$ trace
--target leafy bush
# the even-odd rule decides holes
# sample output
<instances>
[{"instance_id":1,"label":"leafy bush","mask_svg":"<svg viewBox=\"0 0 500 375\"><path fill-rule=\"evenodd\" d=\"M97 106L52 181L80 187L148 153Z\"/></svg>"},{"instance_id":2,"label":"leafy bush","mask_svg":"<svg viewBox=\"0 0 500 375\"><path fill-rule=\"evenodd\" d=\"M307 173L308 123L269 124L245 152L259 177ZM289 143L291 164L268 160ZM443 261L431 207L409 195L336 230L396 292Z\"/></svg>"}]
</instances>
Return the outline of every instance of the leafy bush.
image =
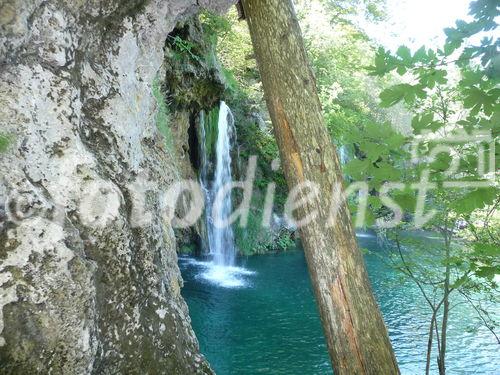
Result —
<instances>
[{"instance_id":1,"label":"leafy bush","mask_svg":"<svg viewBox=\"0 0 500 375\"><path fill-rule=\"evenodd\" d=\"M177 35L175 36L169 36L168 38L173 48L174 54L174 58L181 60L185 56L189 57L196 61L200 61L200 57L192 51L196 48L194 43L188 40L186 40Z\"/></svg>"},{"instance_id":2,"label":"leafy bush","mask_svg":"<svg viewBox=\"0 0 500 375\"><path fill-rule=\"evenodd\" d=\"M273 237L271 231L267 228L262 228L261 224L262 222L262 212L254 209L250 209L247 226L243 228L238 225L235 228L235 237L236 245L240 253L244 255L261 254L268 252L273 247Z\"/></svg>"},{"instance_id":3,"label":"leafy bush","mask_svg":"<svg viewBox=\"0 0 500 375\"><path fill-rule=\"evenodd\" d=\"M291 231L283 228L276 232L268 227L262 227L262 207L256 205L250 209L247 226L243 228L238 225L234 227L236 245L240 253L244 255L264 254L269 252L282 251L286 251L294 246L294 242Z\"/></svg>"},{"instance_id":4,"label":"leafy bush","mask_svg":"<svg viewBox=\"0 0 500 375\"><path fill-rule=\"evenodd\" d=\"M278 234L276 238L276 246L279 250L284 251L286 251L294 246L295 242L290 231L286 230L281 230Z\"/></svg>"},{"instance_id":5,"label":"leafy bush","mask_svg":"<svg viewBox=\"0 0 500 375\"><path fill-rule=\"evenodd\" d=\"M204 31L207 38L210 43L215 44L217 43L218 38L222 38L228 34L231 30L232 25L229 19L227 18L208 11L203 11L200 15L200 20Z\"/></svg>"}]
</instances>

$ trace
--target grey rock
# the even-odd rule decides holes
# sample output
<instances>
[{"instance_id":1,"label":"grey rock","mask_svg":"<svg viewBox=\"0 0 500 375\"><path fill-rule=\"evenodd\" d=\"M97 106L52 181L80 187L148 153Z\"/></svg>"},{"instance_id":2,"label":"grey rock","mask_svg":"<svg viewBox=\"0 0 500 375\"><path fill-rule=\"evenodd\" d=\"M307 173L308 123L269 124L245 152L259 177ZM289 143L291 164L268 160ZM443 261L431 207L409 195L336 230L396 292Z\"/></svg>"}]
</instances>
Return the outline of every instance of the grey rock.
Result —
<instances>
[{"instance_id":1,"label":"grey rock","mask_svg":"<svg viewBox=\"0 0 500 375\"><path fill-rule=\"evenodd\" d=\"M211 374L212 370L199 352L198 343L191 328L187 307L180 294L182 282L178 268L174 233L163 213L163 194L178 177L173 156L166 151L155 124L157 107L151 88L164 59L163 49L167 35L179 21L205 7L218 12L226 10L233 1L135 0L0 0L0 135L9 138L8 150L0 155L0 374Z\"/></svg>"}]
</instances>

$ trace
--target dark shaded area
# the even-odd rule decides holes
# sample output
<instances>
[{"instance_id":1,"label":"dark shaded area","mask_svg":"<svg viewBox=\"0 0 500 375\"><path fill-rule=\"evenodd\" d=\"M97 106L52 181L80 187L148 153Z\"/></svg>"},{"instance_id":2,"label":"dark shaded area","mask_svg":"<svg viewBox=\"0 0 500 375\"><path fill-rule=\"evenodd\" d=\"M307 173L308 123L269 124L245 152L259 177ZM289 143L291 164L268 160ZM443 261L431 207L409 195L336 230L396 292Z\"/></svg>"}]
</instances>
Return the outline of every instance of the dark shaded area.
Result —
<instances>
[{"instance_id":1,"label":"dark shaded area","mask_svg":"<svg viewBox=\"0 0 500 375\"><path fill-rule=\"evenodd\" d=\"M197 172L200 168L201 161L199 153L200 146L198 137L197 124L198 112L192 112L189 120L188 137L189 153L190 163Z\"/></svg>"}]
</instances>

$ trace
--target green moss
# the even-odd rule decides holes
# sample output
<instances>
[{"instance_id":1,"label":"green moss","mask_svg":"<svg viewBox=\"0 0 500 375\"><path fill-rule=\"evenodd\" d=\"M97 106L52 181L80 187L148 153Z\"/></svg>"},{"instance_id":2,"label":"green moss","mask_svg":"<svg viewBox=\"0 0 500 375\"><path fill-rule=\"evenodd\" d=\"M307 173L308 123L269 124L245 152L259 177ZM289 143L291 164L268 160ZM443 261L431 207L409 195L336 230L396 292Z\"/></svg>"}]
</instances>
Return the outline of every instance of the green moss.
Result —
<instances>
[{"instance_id":1,"label":"green moss","mask_svg":"<svg viewBox=\"0 0 500 375\"><path fill-rule=\"evenodd\" d=\"M6 152L11 142L11 137L7 135L3 134L0 133L0 153L2 153Z\"/></svg>"},{"instance_id":2,"label":"green moss","mask_svg":"<svg viewBox=\"0 0 500 375\"><path fill-rule=\"evenodd\" d=\"M214 155L218 134L219 107L214 107L207 115L205 121L204 128L205 126L205 133L206 149L207 155L210 160L215 160L215 155Z\"/></svg>"},{"instance_id":3,"label":"green moss","mask_svg":"<svg viewBox=\"0 0 500 375\"><path fill-rule=\"evenodd\" d=\"M235 242L240 253L244 255L262 254L271 250L273 243L273 237L271 231L267 228L262 228L262 211L260 210L250 209L247 226L243 228L238 225L234 227L235 235Z\"/></svg>"},{"instance_id":4,"label":"green moss","mask_svg":"<svg viewBox=\"0 0 500 375\"><path fill-rule=\"evenodd\" d=\"M190 255L195 253L196 249L196 248L195 244L185 244L180 247L179 252L181 254Z\"/></svg>"},{"instance_id":5,"label":"green moss","mask_svg":"<svg viewBox=\"0 0 500 375\"><path fill-rule=\"evenodd\" d=\"M152 89L153 95L157 101L158 109L156 119L156 125L159 131L162 135L164 139L166 149L171 152L173 151L173 138L172 133L170 127L170 120L168 107L167 107L164 95L161 90L158 77L153 81Z\"/></svg>"}]
</instances>

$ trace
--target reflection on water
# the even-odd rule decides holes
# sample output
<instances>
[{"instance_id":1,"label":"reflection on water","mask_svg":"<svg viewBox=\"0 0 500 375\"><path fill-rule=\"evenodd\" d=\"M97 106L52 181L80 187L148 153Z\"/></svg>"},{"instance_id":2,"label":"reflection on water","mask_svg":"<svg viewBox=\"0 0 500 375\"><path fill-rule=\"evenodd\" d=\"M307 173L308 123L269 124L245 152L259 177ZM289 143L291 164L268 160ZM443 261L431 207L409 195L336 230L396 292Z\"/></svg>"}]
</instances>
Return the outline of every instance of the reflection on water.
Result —
<instances>
[{"instance_id":1,"label":"reflection on water","mask_svg":"<svg viewBox=\"0 0 500 375\"><path fill-rule=\"evenodd\" d=\"M181 257L180 264L185 282L183 293L189 306L194 328L200 343L201 349L219 375L285 374L290 375L323 375L332 373L302 251L292 251L284 254L257 256L239 260L237 267L226 270L218 269L210 263ZM403 374L420 374L424 372L429 311L415 286L388 267L375 255L367 255L366 260L368 269L377 298L382 310L396 353ZM467 304L459 304L452 310L449 328L448 374L499 374L500 358L497 354L498 345L489 331L483 328L469 333L467 329L475 314ZM375 237L358 237L361 246L377 252L378 246Z\"/></svg>"}]
</instances>

